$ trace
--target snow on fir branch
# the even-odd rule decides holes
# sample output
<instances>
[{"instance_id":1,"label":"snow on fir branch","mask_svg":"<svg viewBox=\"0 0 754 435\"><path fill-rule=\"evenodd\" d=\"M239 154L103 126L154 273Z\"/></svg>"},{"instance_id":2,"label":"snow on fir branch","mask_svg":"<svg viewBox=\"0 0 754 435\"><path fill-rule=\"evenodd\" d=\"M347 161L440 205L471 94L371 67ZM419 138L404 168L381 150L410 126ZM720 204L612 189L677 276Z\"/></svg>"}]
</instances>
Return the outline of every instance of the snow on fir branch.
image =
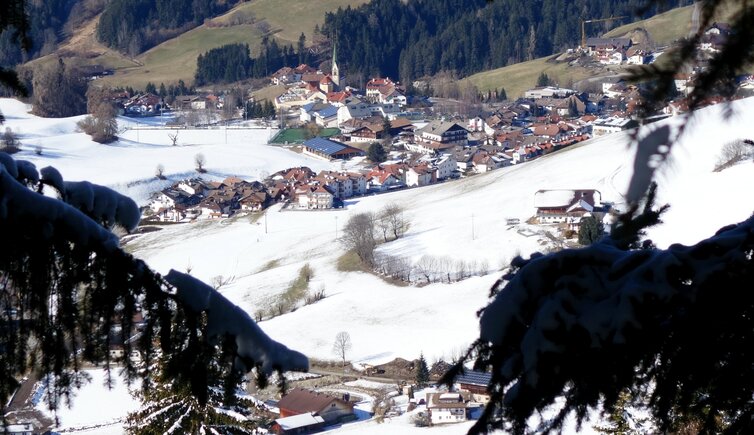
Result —
<instances>
[{"instance_id":1,"label":"snow on fir branch","mask_svg":"<svg viewBox=\"0 0 754 435\"><path fill-rule=\"evenodd\" d=\"M108 230L116 224L131 232L138 222L139 211L132 200L106 187L86 182L68 182L52 167L43 168L40 176L33 164L17 160L0 152L0 238L4 245L0 253L0 346L5 350L0 357L0 399L4 403L18 384L16 380L33 369L65 381L67 373L78 371L83 361L111 363L108 348L113 339L113 331L118 331L126 354L138 349L145 358L143 369L137 370L127 357L122 360L128 378L141 375L143 389L149 389L154 377L150 370L158 359L164 359L174 380L191 385L186 390L197 396L200 403L207 398L208 379L201 379L201 363L212 360L227 361L220 377L233 380L240 372L256 368L258 383L266 383L266 377L276 371L307 371L307 357L269 338L248 315L213 289L192 277L173 271L164 278L120 248L118 238ZM57 397L51 398L50 407L57 407L59 396L67 396L74 387L68 383L54 386ZM139 311L145 316L145 327L137 331L131 318ZM44 185L54 187L61 199L42 195Z\"/></svg>"}]
</instances>

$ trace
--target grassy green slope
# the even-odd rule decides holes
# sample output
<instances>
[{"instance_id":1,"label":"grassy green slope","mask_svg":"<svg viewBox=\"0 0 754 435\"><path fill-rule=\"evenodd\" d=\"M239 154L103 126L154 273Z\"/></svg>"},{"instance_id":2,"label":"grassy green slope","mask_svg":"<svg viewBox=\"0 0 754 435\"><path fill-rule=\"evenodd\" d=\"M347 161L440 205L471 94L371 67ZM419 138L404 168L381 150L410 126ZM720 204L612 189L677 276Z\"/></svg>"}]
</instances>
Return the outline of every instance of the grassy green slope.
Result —
<instances>
[{"instance_id":1,"label":"grassy green slope","mask_svg":"<svg viewBox=\"0 0 754 435\"><path fill-rule=\"evenodd\" d=\"M693 6L686 6L688 7L677 8L648 19L621 26L610 31L605 34L606 37L618 37L623 36L636 29L642 28L646 30L650 35L655 44L662 46L667 45L678 39L688 35L693 10Z\"/></svg>"},{"instance_id":2,"label":"grassy green slope","mask_svg":"<svg viewBox=\"0 0 754 435\"><path fill-rule=\"evenodd\" d=\"M579 66L570 66L566 63L559 63L547 60L558 56L551 56L475 74L465 79L471 82L482 92L492 89L505 88L508 96L514 98L521 96L525 90L535 86L537 78L543 72L563 86L571 82L576 82L583 79L605 73L587 69ZM648 19L639 21L616 28L604 35L613 37L622 36L638 28L646 29L655 43L659 45L665 45L688 34L693 6L688 6L671 10ZM612 67L616 70L623 69L618 67Z\"/></svg>"},{"instance_id":3,"label":"grassy green slope","mask_svg":"<svg viewBox=\"0 0 754 435\"><path fill-rule=\"evenodd\" d=\"M323 23L325 13L349 6L356 7L369 1L367 0L256 0L234 8L239 12L250 12L258 19L263 19L269 23L273 31L280 30L274 35L281 40L292 43L297 42L301 32L305 33L308 41L312 40L315 25Z\"/></svg>"},{"instance_id":4,"label":"grassy green slope","mask_svg":"<svg viewBox=\"0 0 754 435\"><path fill-rule=\"evenodd\" d=\"M124 86L128 85L142 90L149 81L156 84L165 83L175 83L179 80L183 80L187 83L192 83L196 66L196 57L209 49L232 43L247 43L252 47L257 45L261 39L261 34L251 25L246 24L229 27L220 27L212 28L201 26L163 43L140 55L137 59L141 66L117 70L115 75L103 80L117 86Z\"/></svg>"},{"instance_id":5,"label":"grassy green slope","mask_svg":"<svg viewBox=\"0 0 754 435\"><path fill-rule=\"evenodd\" d=\"M157 46L142 54L133 60L103 46L96 41L95 33L97 17L75 32L70 41L63 45L61 52L43 57L29 64L34 67L56 61L57 56L65 52L66 59L72 64L99 64L116 70L115 75L102 80L114 86L130 86L143 89L148 82L168 84L183 80L187 83L193 82L197 56L210 49L231 43L248 43L252 48L252 53L258 47L262 36L258 26L253 24L228 24L244 22L250 23L249 17L253 17L255 22L266 21L269 25L269 32L283 43L295 43L302 31L311 42L315 25L324 23L324 13L349 6L354 7L365 3L369 0L256 0L242 3L223 15L212 20L210 25L204 24ZM239 16L247 18L239 20Z\"/></svg>"},{"instance_id":6,"label":"grassy green slope","mask_svg":"<svg viewBox=\"0 0 754 435\"><path fill-rule=\"evenodd\" d=\"M521 96L524 91L535 86L537 79L543 72L562 86L566 86L569 81L578 81L593 75L590 70L580 67L571 67L566 63L557 63L549 60L558 56L551 56L546 58L541 58L475 74L465 79L473 84L482 92L492 89L504 88L509 98L516 98Z\"/></svg>"}]
</instances>

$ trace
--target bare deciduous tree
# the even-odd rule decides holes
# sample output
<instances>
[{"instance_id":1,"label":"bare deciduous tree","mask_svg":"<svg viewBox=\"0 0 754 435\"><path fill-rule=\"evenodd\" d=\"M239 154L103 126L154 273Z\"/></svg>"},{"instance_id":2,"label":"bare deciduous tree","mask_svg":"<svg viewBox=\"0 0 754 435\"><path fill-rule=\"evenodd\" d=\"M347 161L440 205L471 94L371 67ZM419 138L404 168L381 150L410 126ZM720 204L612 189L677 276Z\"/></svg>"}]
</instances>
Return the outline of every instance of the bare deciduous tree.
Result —
<instances>
[{"instance_id":1,"label":"bare deciduous tree","mask_svg":"<svg viewBox=\"0 0 754 435\"><path fill-rule=\"evenodd\" d=\"M177 146L178 132L177 130L174 134L169 133L168 136L172 142L172 146Z\"/></svg>"},{"instance_id":2,"label":"bare deciduous tree","mask_svg":"<svg viewBox=\"0 0 754 435\"><path fill-rule=\"evenodd\" d=\"M395 239L402 237L408 229L408 222L405 218L402 207L394 203L390 203L385 206L380 213L380 219L386 221Z\"/></svg>"},{"instance_id":3,"label":"bare deciduous tree","mask_svg":"<svg viewBox=\"0 0 754 435\"><path fill-rule=\"evenodd\" d=\"M433 256L427 255L423 255L420 259L416 264L416 268L417 272L425 278L427 284L433 281L437 269L438 263L437 258Z\"/></svg>"},{"instance_id":4,"label":"bare deciduous tree","mask_svg":"<svg viewBox=\"0 0 754 435\"><path fill-rule=\"evenodd\" d=\"M165 179L164 173L165 169L164 165L160 164L158 164L155 170L155 176L159 179Z\"/></svg>"},{"instance_id":5,"label":"bare deciduous tree","mask_svg":"<svg viewBox=\"0 0 754 435\"><path fill-rule=\"evenodd\" d=\"M714 169L716 173L731 166L738 162L748 159L754 154L754 149L751 142L752 141L742 140L726 143L722 148Z\"/></svg>"},{"instance_id":6,"label":"bare deciduous tree","mask_svg":"<svg viewBox=\"0 0 754 435\"><path fill-rule=\"evenodd\" d=\"M345 331L340 331L342 332L337 333L333 347L333 353L341 359L343 367L345 367L347 354L352 347L351 339L349 333Z\"/></svg>"},{"instance_id":7,"label":"bare deciduous tree","mask_svg":"<svg viewBox=\"0 0 754 435\"><path fill-rule=\"evenodd\" d=\"M203 168L206 163L206 159L204 155L200 153L199 153L195 155L194 159L196 167L196 170L201 173L203 173L207 171Z\"/></svg>"},{"instance_id":8,"label":"bare deciduous tree","mask_svg":"<svg viewBox=\"0 0 754 435\"><path fill-rule=\"evenodd\" d=\"M20 143L15 134L10 127L6 127L2 142L3 144L2 151L7 153L12 154L19 151L19 147Z\"/></svg>"},{"instance_id":9,"label":"bare deciduous tree","mask_svg":"<svg viewBox=\"0 0 754 435\"><path fill-rule=\"evenodd\" d=\"M374 266L374 250L376 246L375 237L375 220L372 213L360 213L351 217L344 227L341 242L349 249L353 249L362 261L370 266Z\"/></svg>"},{"instance_id":10,"label":"bare deciduous tree","mask_svg":"<svg viewBox=\"0 0 754 435\"><path fill-rule=\"evenodd\" d=\"M373 390L373 412L375 419L376 423L383 423L385 415L395 404L395 402L392 398L389 390L385 389L380 389L378 390Z\"/></svg>"}]
</instances>

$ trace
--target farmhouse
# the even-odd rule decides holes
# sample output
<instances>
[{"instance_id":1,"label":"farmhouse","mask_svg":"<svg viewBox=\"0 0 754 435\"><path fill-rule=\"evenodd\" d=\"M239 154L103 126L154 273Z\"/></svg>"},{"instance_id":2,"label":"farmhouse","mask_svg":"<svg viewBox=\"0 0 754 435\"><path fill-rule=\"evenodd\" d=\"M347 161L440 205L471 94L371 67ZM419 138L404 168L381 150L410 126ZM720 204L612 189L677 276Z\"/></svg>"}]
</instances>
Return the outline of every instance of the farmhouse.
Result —
<instances>
[{"instance_id":1,"label":"farmhouse","mask_svg":"<svg viewBox=\"0 0 754 435\"><path fill-rule=\"evenodd\" d=\"M278 404L281 417L288 417L303 414L315 414L322 418L327 425L341 421L353 415L353 405L347 401L321 393L295 388L286 395L282 397Z\"/></svg>"},{"instance_id":2,"label":"farmhouse","mask_svg":"<svg viewBox=\"0 0 754 435\"><path fill-rule=\"evenodd\" d=\"M462 395L458 393L434 393L427 396L427 407L429 411L432 424L439 424L454 423L466 421L466 410L467 406L463 399Z\"/></svg>"},{"instance_id":3,"label":"farmhouse","mask_svg":"<svg viewBox=\"0 0 754 435\"><path fill-rule=\"evenodd\" d=\"M489 402L490 396L487 388L491 380L491 374L489 373L476 371L469 371L457 377L455 381L457 389L462 392L467 392L471 394L474 401L485 404Z\"/></svg>"},{"instance_id":4,"label":"farmhouse","mask_svg":"<svg viewBox=\"0 0 754 435\"><path fill-rule=\"evenodd\" d=\"M365 154L364 152L356 148L351 147L345 144L333 140L320 137L316 137L303 142L303 153L328 160L341 159L346 160L356 156L360 156Z\"/></svg>"},{"instance_id":5,"label":"farmhouse","mask_svg":"<svg viewBox=\"0 0 754 435\"><path fill-rule=\"evenodd\" d=\"M597 190L592 189L574 190L563 189L559 190L540 190L535 193L534 200L537 211L536 215L539 223L565 223L576 224L588 213L592 213L601 206L601 193Z\"/></svg>"}]
</instances>

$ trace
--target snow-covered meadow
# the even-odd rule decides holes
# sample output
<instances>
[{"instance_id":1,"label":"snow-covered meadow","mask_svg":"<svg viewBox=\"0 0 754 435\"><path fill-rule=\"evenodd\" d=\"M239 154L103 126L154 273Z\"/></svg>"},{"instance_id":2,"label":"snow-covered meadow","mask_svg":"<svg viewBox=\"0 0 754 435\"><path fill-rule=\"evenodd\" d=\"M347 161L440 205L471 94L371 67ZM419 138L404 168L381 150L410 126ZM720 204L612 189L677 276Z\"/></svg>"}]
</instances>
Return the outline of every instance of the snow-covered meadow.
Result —
<instances>
[{"instance_id":1,"label":"snow-covered meadow","mask_svg":"<svg viewBox=\"0 0 754 435\"><path fill-rule=\"evenodd\" d=\"M527 233L505 223L508 217L524 222L534 214L533 195L539 189L599 189L603 199L621 205L632 172L634 152L628 133L620 133L587 142L531 162L433 186L350 199L343 210L313 212L283 211L277 205L256 221L245 218L171 226L161 231L141 236L128 248L159 272L191 269L193 275L207 282L220 274L229 281L220 292L251 313L268 306L296 276L300 268L308 263L315 273L309 288L325 288L326 299L260 323L263 330L288 346L315 358L334 359L332 344L338 331L349 331L353 345L348 358L357 363L382 363L397 357L413 359L422 351L429 361L453 355L478 336L477 310L486 304L489 288L512 257L548 248L546 235ZM67 180L87 180L113 187L143 204L149 193L166 185L154 179L154 167L162 163L171 182L194 174L194 154L205 154L209 175L219 177L234 175L251 180L288 167L306 165L316 171L341 166L264 144L271 133L265 129L232 131L217 130L181 131L175 148L164 130L139 130L130 130L115 145L98 145L76 130L76 119L43 119L27 114L28 107L13 100L1 99L0 108L7 118L6 125L20 134L23 151L14 157L32 161L39 167L54 165ZM690 120L687 132L671 151L671 162L660 169L658 203L671 203L663 223L648 234L661 248L675 242L690 244L711 235L721 226L743 220L754 211L754 197L745 193L754 182L751 160L716 173L712 171L723 144L734 139L754 138L754 123L748 121L754 111L754 98L734 103L735 117L724 121L720 105L702 110ZM423 254L487 264L492 273L451 284L433 284L420 287L392 285L374 275L358 272L339 272L335 264L344 251L335 236L352 214L378 210L390 202L403 206L411 225L405 237L380 246L379 251L418 260ZM357 433L404 433L387 424L361 423L341 430ZM462 433L460 425L443 432ZM43 147L42 155L34 155L35 146ZM662 123L678 123L678 117Z\"/></svg>"}]
</instances>

